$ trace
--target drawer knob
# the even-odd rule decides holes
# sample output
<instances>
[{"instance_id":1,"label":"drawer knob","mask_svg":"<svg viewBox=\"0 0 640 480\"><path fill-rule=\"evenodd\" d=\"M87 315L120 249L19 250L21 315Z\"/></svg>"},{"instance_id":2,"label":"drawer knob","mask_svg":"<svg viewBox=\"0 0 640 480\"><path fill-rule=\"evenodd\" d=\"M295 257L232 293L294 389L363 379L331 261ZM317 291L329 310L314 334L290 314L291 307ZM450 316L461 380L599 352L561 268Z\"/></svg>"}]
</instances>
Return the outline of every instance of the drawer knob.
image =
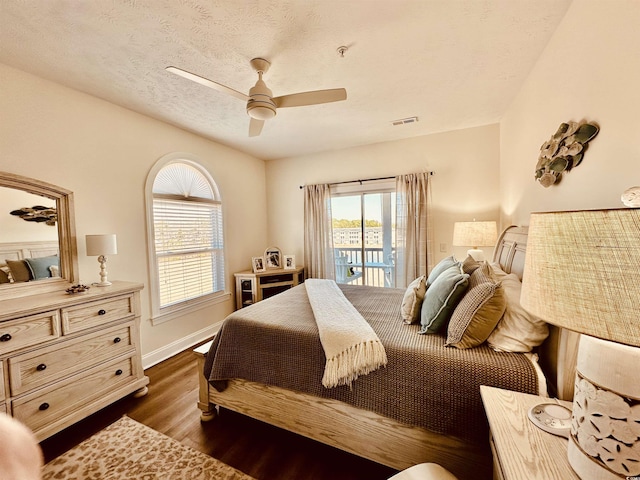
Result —
<instances>
[{"instance_id":1,"label":"drawer knob","mask_svg":"<svg viewBox=\"0 0 640 480\"><path fill-rule=\"evenodd\" d=\"M102 309L101 308L98 312L98 315L104 315L106 314L106 310Z\"/></svg>"},{"instance_id":2,"label":"drawer knob","mask_svg":"<svg viewBox=\"0 0 640 480\"><path fill-rule=\"evenodd\" d=\"M36 368L37 371L42 371L46 370L47 367L46 364L39 364Z\"/></svg>"},{"instance_id":3,"label":"drawer knob","mask_svg":"<svg viewBox=\"0 0 640 480\"><path fill-rule=\"evenodd\" d=\"M121 369L117 369L115 373L117 376L122 375L123 371Z\"/></svg>"},{"instance_id":4,"label":"drawer knob","mask_svg":"<svg viewBox=\"0 0 640 480\"><path fill-rule=\"evenodd\" d=\"M0 341L5 342L9 341L13 338L12 337L11 335L7 333L8 334L2 334L4 335L0 336Z\"/></svg>"},{"instance_id":5,"label":"drawer knob","mask_svg":"<svg viewBox=\"0 0 640 480\"><path fill-rule=\"evenodd\" d=\"M115 343L119 343L121 342L121 338L119 337L115 337L113 341Z\"/></svg>"},{"instance_id":6,"label":"drawer knob","mask_svg":"<svg viewBox=\"0 0 640 480\"><path fill-rule=\"evenodd\" d=\"M39 406L39 410L42 411L43 411L47 410L50 406L47 402L43 403Z\"/></svg>"}]
</instances>

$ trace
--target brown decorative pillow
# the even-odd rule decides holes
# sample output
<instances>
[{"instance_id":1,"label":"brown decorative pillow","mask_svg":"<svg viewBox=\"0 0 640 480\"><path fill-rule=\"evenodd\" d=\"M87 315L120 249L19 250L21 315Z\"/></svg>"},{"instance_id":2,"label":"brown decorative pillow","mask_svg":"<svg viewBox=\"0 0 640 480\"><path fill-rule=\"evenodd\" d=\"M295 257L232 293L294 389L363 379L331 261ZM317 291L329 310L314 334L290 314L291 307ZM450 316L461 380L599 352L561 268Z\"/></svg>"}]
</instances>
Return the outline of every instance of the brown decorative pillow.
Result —
<instances>
[{"instance_id":1,"label":"brown decorative pillow","mask_svg":"<svg viewBox=\"0 0 640 480\"><path fill-rule=\"evenodd\" d=\"M468 274L471 275L474 271L485 263L485 262L476 260L470 255L468 255L464 261L462 263L462 268L463 272Z\"/></svg>"},{"instance_id":2,"label":"brown decorative pillow","mask_svg":"<svg viewBox=\"0 0 640 480\"><path fill-rule=\"evenodd\" d=\"M0 269L0 284L5 283L10 283L10 280L8 272L8 267L6 272L4 269L5 267L1 268Z\"/></svg>"},{"instance_id":3,"label":"brown decorative pillow","mask_svg":"<svg viewBox=\"0 0 640 480\"><path fill-rule=\"evenodd\" d=\"M477 346L483 343L493 331L503 315L506 307L506 299L501 283L496 281L493 275L489 263L484 262L470 275L469 289L455 309L450 320L447 332L447 340L446 345L463 349Z\"/></svg>"},{"instance_id":4,"label":"brown decorative pillow","mask_svg":"<svg viewBox=\"0 0 640 480\"><path fill-rule=\"evenodd\" d=\"M8 260L7 258L6 263L10 270L14 282L26 282L32 279L30 271L25 261L23 260Z\"/></svg>"}]
</instances>

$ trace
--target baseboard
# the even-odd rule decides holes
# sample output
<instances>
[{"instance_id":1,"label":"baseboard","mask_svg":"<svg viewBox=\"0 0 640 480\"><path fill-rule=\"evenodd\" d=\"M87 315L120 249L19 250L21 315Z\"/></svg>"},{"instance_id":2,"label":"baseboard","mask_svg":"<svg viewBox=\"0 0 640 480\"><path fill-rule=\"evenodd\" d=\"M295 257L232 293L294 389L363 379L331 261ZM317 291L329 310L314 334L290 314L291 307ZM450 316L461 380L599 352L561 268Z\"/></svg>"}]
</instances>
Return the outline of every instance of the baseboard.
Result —
<instances>
[{"instance_id":1,"label":"baseboard","mask_svg":"<svg viewBox=\"0 0 640 480\"><path fill-rule=\"evenodd\" d=\"M199 331L193 333L187 336L177 340L156 350L142 356L142 360L143 368L146 369L151 367L185 350L213 337L218 331L223 322L219 322Z\"/></svg>"}]
</instances>

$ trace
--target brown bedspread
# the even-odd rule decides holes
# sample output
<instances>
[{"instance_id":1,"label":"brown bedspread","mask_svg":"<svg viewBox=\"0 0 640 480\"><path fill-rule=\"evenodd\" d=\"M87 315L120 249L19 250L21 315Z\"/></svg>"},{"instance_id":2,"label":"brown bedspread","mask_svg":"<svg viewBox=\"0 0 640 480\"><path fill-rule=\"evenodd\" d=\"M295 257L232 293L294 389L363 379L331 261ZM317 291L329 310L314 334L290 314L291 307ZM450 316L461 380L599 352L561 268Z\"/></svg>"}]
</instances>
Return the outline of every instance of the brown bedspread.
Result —
<instances>
[{"instance_id":1,"label":"brown bedspread","mask_svg":"<svg viewBox=\"0 0 640 480\"><path fill-rule=\"evenodd\" d=\"M487 442L488 427L480 395L479 385L487 385L534 394L538 394L538 379L534 368L523 354L495 352L485 345L465 350L444 346L445 338L441 335L418 335L419 325L404 325L399 314L404 290L348 285L339 285L345 295L370 324L384 345L388 359L387 366L357 379L351 388L344 386L328 389L322 386L325 358L314 317L303 284L234 313L225 320L207 355L204 373L216 389L223 392L227 379L239 378L341 401L389 417L406 424L423 427L438 433L452 435L468 441Z\"/></svg>"}]
</instances>

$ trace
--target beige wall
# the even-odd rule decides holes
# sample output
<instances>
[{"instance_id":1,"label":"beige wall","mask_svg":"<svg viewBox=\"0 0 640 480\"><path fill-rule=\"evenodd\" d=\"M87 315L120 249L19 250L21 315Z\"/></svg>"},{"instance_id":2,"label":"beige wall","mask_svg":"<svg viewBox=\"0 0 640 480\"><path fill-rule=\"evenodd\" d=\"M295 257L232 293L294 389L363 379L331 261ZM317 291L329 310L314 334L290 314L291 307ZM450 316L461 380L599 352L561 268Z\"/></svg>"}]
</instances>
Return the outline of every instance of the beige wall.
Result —
<instances>
[{"instance_id":1,"label":"beige wall","mask_svg":"<svg viewBox=\"0 0 640 480\"><path fill-rule=\"evenodd\" d=\"M640 185L640 30L640 8L637 0L575 0L561 25L500 124L267 162L262 161L171 126L5 66L0 65L0 170L36 177L74 191L81 281L89 283L98 279L97 259L85 257L84 234L115 232L118 236L119 254L109 259L110 278L141 282L148 286L145 215L143 190L147 173L156 160L171 152L186 152L203 160L218 183L225 205L229 289L233 288L233 272L249 268L251 256L260 255L269 244L279 246L284 253L303 258L303 195L298 186L433 170L432 185L436 261L453 252L461 258L467 249L450 245L454 221L502 219L501 228L511 223L527 224L530 211L542 210L619 207L621 191L633 185ZM599 123L601 131L591 143L582 165L565 175L561 184L545 189L534 181L533 174L540 147L566 120L586 120ZM162 355L188 347L233 309L231 301L196 312L179 320L152 327L149 318L148 288L143 293L143 352L147 360L159 360Z\"/></svg>"},{"instance_id":2,"label":"beige wall","mask_svg":"<svg viewBox=\"0 0 640 480\"><path fill-rule=\"evenodd\" d=\"M265 167L264 162L166 124L0 64L0 170L38 178L74 191L80 274L82 283L97 281L99 268L95 257L86 257L84 239L85 234L117 233L119 254L109 257L109 278L145 283L142 295L142 349L148 364L198 341L233 309L232 299L178 319L155 326L150 323L144 196L145 179L152 165L161 157L171 152L186 152L202 160L219 186L224 203L225 229L227 244L228 288L233 289L233 272L250 267L250 257L263 248L267 230L266 215Z\"/></svg>"},{"instance_id":3,"label":"beige wall","mask_svg":"<svg viewBox=\"0 0 640 480\"><path fill-rule=\"evenodd\" d=\"M432 180L433 216L435 235L435 261L453 253L463 258L468 248L452 248L453 222L471 220L499 220L499 185L498 181L499 153L499 129L498 124L370 145L300 157L277 160L267 162L268 226L270 243L274 244L287 254L295 254L297 259L303 259L303 193L299 185L379 177L424 171L435 171ZM440 244L444 244L444 251L440 252Z\"/></svg>"},{"instance_id":4,"label":"beige wall","mask_svg":"<svg viewBox=\"0 0 640 480\"><path fill-rule=\"evenodd\" d=\"M527 225L530 212L575 209L612 208L622 207L619 196L628 187L640 184L640 28L640 3L636 0L574 0L565 17L519 94L502 120L500 156L502 213L505 221ZM590 143L583 161L578 167L563 176L561 183L545 188L534 181L533 175L541 145L553 134L561 123L569 120L594 122L600 125L600 132Z\"/></svg>"},{"instance_id":5,"label":"beige wall","mask_svg":"<svg viewBox=\"0 0 640 480\"><path fill-rule=\"evenodd\" d=\"M0 206L3 208L0 211L0 241L3 243L20 242L28 238L34 241L50 241L57 242L58 237L57 228L43 223L37 223L25 221L18 216L9 215L9 211L18 210L25 207L29 208L37 205L56 208L56 201L45 199L37 195L14 189L5 188L0 190ZM0 265L4 262L4 258L0 258Z\"/></svg>"}]
</instances>

